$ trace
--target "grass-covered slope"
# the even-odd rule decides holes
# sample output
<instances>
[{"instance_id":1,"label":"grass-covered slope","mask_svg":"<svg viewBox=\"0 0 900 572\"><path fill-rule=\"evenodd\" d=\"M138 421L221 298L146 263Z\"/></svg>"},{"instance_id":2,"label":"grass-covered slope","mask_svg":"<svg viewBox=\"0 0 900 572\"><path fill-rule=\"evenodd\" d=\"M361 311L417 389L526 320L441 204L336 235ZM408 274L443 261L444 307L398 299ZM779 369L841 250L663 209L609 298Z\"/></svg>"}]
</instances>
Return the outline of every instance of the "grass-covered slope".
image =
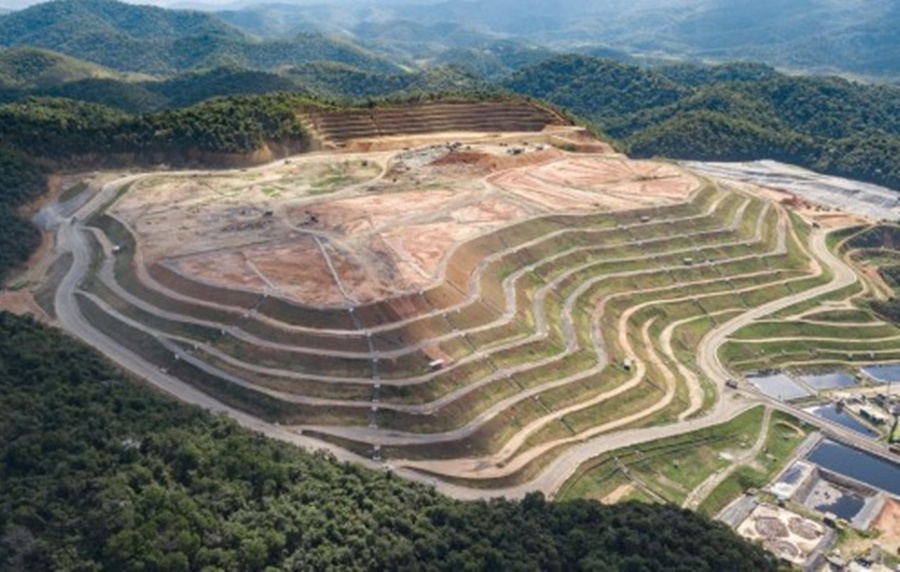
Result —
<instances>
[{"instance_id":1,"label":"grass-covered slope","mask_svg":"<svg viewBox=\"0 0 900 572\"><path fill-rule=\"evenodd\" d=\"M520 502L463 503L446 499L429 489L263 438L224 419L171 401L126 380L90 350L30 320L0 313L0 483L0 568L7 570L69 569L174 570L348 569L639 570L773 570L776 564L761 549L745 543L724 526L671 506L651 507L633 503L609 507L590 502L549 503L534 495Z\"/></svg>"}]
</instances>

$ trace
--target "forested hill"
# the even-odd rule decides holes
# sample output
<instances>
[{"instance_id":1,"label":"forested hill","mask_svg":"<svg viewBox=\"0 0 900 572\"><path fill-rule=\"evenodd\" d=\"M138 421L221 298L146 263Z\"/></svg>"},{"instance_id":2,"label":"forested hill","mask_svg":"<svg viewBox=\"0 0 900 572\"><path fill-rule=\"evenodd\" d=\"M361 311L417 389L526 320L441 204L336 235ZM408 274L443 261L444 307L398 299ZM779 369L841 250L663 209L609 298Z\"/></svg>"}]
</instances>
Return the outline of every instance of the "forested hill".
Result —
<instances>
[{"instance_id":1,"label":"forested hill","mask_svg":"<svg viewBox=\"0 0 900 572\"><path fill-rule=\"evenodd\" d=\"M54 87L70 82L93 78L110 78L125 79L124 74L118 74L100 66L62 55L51 51L26 47L18 47L0 50L0 89L38 89Z\"/></svg>"},{"instance_id":2,"label":"forested hill","mask_svg":"<svg viewBox=\"0 0 900 572\"><path fill-rule=\"evenodd\" d=\"M375 71L387 72L399 69L394 64L355 45L318 34L301 34L275 41L258 41L211 14L192 11L170 10L155 7L130 5L112 0L55 0L32 6L0 18L0 46L17 46L26 45L50 49L67 55L122 71L163 74L199 68L233 65L256 69L268 69L310 61L337 61Z\"/></svg>"},{"instance_id":3,"label":"forested hill","mask_svg":"<svg viewBox=\"0 0 900 572\"><path fill-rule=\"evenodd\" d=\"M729 528L677 507L629 503L607 507L592 501L551 503L533 495L520 502L460 503L386 473L338 463L323 453L309 453L240 428L231 421L173 401L124 379L93 351L28 319L0 313L0 530L0 569L12 571L61 570L281 570L567 570L765 571L777 569L772 556L736 536Z\"/></svg>"},{"instance_id":4,"label":"forested hill","mask_svg":"<svg viewBox=\"0 0 900 572\"><path fill-rule=\"evenodd\" d=\"M246 156L270 146L284 146L295 152L301 150L305 141L305 133L297 117L298 108L312 103L301 97L288 94L274 94L263 96L247 96L209 100L195 106L164 111L153 114L131 115L100 105L59 98L32 98L0 107L0 138L6 145L58 165L73 157L81 159L92 154L97 165L131 162L136 164L173 163L187 164L203 155L207 157L203 162L215 165L217 156L234 155L233 159L254 160ZM116 157L128 153L125 159Z\"/></svg>"},{"instance_id":5,"label":"forested hill","mask_svg":"<svg viewBox=\"0 0 900 572\"><path fill-rule=\"evenodd\" d=\"M622 144L624 149L636 156L662 156L681 159L746 160L769 158L788 161L820 171L882 184L900 190L900 88L856 83L835 77L787 76L760 64L735 64L709 67L688 65L647 69L614 61L577 56L563 56L520 70L502 84L509 90L545 99L590 121Z\"/></svg>"}]
</instances>

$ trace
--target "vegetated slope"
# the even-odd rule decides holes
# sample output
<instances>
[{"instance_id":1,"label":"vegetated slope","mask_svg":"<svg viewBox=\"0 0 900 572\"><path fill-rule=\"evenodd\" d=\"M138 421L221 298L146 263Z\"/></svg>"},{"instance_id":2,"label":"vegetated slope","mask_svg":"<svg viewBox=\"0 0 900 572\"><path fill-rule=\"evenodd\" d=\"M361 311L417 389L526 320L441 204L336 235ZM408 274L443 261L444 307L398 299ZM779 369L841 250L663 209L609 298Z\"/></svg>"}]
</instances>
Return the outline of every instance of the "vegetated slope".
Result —
<instances>
[{"instance_id":1,"label":"vegetated slope","mask_svg":"<svg viewBox=\"0 0 900 572\"><path fill-rule=\"evenodd\" d=\"M503 85L515 91L545 99L591 121L638 156L660 155L674 158L737 160L772 158L784 160L826 172L900 188L900 90L895 87L864 85L833 77L791 77L755 64L739 64L714 67L682 66L654 70L580 56L565 56L524 69L510 77Z\"/></svg>"},{"instance_id":2,"label":"vegetated slope","mask_svg":"<svg viewBox=\"0 0 900 572\"><path fill-rule=\"evenodd\" d=\"M154 90L148 89L159 84L143 84L110 79L84 79L42 89L34 90L9 91L4 94L7 104L31 98L63 98L79 102L97 104L129 113L139 114L158 110L166 107L169 102L168 98Z\"/></svg>"},{"instance_id":3,"label":"vegetated slope","mask_svg":"<svg viewBox=\"0 0 900 572\"><path fill-rule=\"evenodd\" d=\"M14 150L4 145L0 145L0 243L3 247L0 251L0 280L13 269L26 260L39 243L40 235L37 229L28 222L19 217L18 212L19 207L37 198L46 191L46 172L25 154Z\"/></svg>"},{"instance_id":4,"label":"vegetated slope","mask_svg":"<svg viewBox=\"0 0 900 572\"><path fill-rule=\"evenodd\" d=\"M65 54L120 70L150 73L169 73L197 68L234 64L250 68L265 69L308 61L327 60L341 61L360 67L382 71L397 70L394 65L349 43L315 34L303 34L284 40L261 42L248 37L242 32L210 14L125 4L112 0L55 0L18 11L0 20L0 46L29 45L51 49Z\"/></svg>"},{"instance_id":5,"label":"vegetated slope","mask_svg":"<svg viewBox=\"0 0 900 572\"><path fill-rule=\"evenodd\" d=\"M454 65L439 66L418 71L387 74L365 70L337 62L324 61L283 68L277 73L232 66L180 73L162 80L139 80L105 77L68 80L64 77L47 77L43 87L0 89L0 103L10 103L32 97L55 97L99 104L135 114L194 105L210 98L237 95L258 95L277 92L293 92L340 100L394 97L430 93L472 93L490 89L490 84L466 67ZM46 51L50 56L72 59ZM85 66L93 65L71 59Z\"/></svg>"},{"instance_id":6,"label":"vegetated slope","mask_svg":"<svg viewBox=\"0 0 900 572\"><path fill-rule=\"evenodd\" d=\"M214 97L224 97L236 95L259 95L276 92L298 92L298 86L289 79L272 73L230 67L228 68L218 68L201 72L190 72L170 78L164 81L142 83L142 87L165 98L165 107L187 107Z\"/></svg>"},{"instance_id":7,"label":"vegetated slope","mask_svg":"<svg viewBox=\"0 0 900 572\"><path fill-rule=\"evenodd\" d=\"M296 96L278 94L258 97L249 96L211 100L195 106L149 114L133 116L104 106L64 99L33 98L0 107L0 137L10 145L51 161L64 161L68 158L96 154L98 161L116 161L115 154L130 153L128 160L143 163L175 162L184 164L198 159L195 153L206 154L207 160L215 162L215 155L243 156L262 150L267 144L299 149L304 143L305 134L296 116L297 108L308 101Z\"/></svg>"},{"instance_id":8,"label":"vegetated slope","mask_svg":"<svg viewBox=\"0 0 900 572\"><path fill-rule=\"evenodd\" d=\"M567 54L526 68L513 75L502 84L511 90L550 101L603 125L602 119L639 111L643 109L672 104L688 93L686 88L653 71L635 66L630 66L614 61Z\"/></svg>"},{"instance_id":9,"label":"vegetated slope","mask_svg":"<svg viewBox=\"0 0 900 572\"><path fill-rule=\"evenodd\" d=\"M446 499L428 488L302 450L254 434L221 417L178 404L126 380L93 351L28 319L0 312L0 460L0 539L0 568L11 570L63 569L198 570L205 568L260 570L268 566L291 569L487 569L722 570L775 570L774 559L723 526L676 507L629 504L608 507L589 501L550 503L535 495L518 502L465 503Z\"/></svg>"},{"instance_id":10,"label":"vegetated slope","mask_svg":"<svg viewBox=\"0 0 900 572\"><path fill-rule=\"evenodd\" d=\"M324 97L357 99L378 98L403 94L454 92L473 92L485 89L488 85L480 76L461 66L446 65L415 72L392 74L386 74L371 72L334 62L315 62L285 69L281 72L296 83L299 89Z\"/></svg>"},{"instance_id":11,"label":"vegetated slope","mask_svg":"<svg viewBox=\"0 0 900 572\"><path fill-rule=\"evenodd\" d=\"M211 40L216 37L240 38L239 32L212 16L195 12L172 11L146 6L130 6L109 0L55 0L24 9L0 20L0 45L30 45L48 48L83 59L100 63L114 68L135 71L157 71L168 47L178 40L189 37L205 37Z\"/></svg>"},{"instance_id":12,"label":"vegetated slope","mask_svg":"<svg viewBox=\"0 0 900 572\"><path fill-rule=\"evenodd\" d=\"M115 77L116 73L99 66L45 50L23 47L0 50L0 89L32 89L58 85L64 83L88 78Z\"/></svg>"},{"instance_id":13,"label":"vegetated slope","mask_svg":"<svg viewBox=\"0 0 900 572\"><path fill-rule=\"evenodd\" d=\"M0 89L0 102L9 103L33 97L65 98L88 103L95 103L136 114L156 111L166 108L187 107L211 98L238 95L258 95L282 91L286 92L311 91L303 88L284 75L235 67L221 67L203 71L181 73L163 80L134 80L110 77L90 77L68 81L56 75L44 74L45 79L43 87ZM52 52L45 52L54 56L70 59ZM86 66L92 65L72 59Z\"/></svg>"}]
</instances>

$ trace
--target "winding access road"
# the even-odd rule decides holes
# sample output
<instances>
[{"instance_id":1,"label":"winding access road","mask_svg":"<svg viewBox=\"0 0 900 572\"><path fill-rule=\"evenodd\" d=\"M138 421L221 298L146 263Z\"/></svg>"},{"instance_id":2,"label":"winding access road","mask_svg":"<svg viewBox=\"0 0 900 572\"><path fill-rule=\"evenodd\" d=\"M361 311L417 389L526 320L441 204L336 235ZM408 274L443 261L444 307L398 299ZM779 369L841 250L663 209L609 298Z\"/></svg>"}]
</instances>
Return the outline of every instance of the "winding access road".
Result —
<instances>
[{"instance_id":1,"label":"winding access road","mask_svg":"<svg viewBox=\"0 0 900 572\"><path fill-rule=\"evenodd\" d=\"M413 470L398 468L397 473L412 480L433 484L438 490L458 498L471 499L501 496L516 498L533 491L541 491L551 497L582 463L600 454L620 448L678 435L724 423L760 403L767 403L824 429L832 436L853 445L882 454L881 447L824 420L751 390L727 391L724 386L730 375L718 359L718 350L731 334L752 321L808 299L841 289L859 280L854 271L828 251L822 231L813 234L810 246L813 254L831 273L831 279L826 283L750 310L717 327L704 338L699 349L698 364L705 375L717 384L721 397L709 413L701 417L663 426L634 429L599 435L575 444L554 459L531 482L502 488L480 489L450 484ZM93 197L68 218L59 220L56 231L59 252L72 252L73 263L57 289L55 303L59 326L94 347L120 366L180 400L230 417L246 428L310 449L327 449L339 460L361 463L374 468L386 468L384 465L272 423L267 422L228 406L157 368L96 329L81 314L76 298L80 284L91 268L91 250L80 222L114 197L120 188L141 176L137 174L108 183ZM826 271L819 265L818 272Z\"/></svg>"}]
</instances>

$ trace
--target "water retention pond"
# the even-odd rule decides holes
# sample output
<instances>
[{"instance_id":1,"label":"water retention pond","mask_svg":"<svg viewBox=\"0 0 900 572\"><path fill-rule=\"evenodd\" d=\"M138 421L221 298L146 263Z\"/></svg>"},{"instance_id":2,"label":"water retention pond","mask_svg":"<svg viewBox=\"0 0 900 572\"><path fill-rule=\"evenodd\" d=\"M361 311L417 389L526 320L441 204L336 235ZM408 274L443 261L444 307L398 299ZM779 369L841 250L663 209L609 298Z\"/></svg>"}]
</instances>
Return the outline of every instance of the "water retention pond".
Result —
<instances>
[{"instance_id":1,"label":"water retention pond","mask_svg":"<svg viewBox=\"0 0 900 572\"><path fill-rule=\"evenodd\" d=\"M812 462L827 470L853 479L860 482L888 492L896 496L900 496L900 464L895 463L838 443L827 440L823 441L811 451L807 458Z\"/></svg>"}]
</instances>

